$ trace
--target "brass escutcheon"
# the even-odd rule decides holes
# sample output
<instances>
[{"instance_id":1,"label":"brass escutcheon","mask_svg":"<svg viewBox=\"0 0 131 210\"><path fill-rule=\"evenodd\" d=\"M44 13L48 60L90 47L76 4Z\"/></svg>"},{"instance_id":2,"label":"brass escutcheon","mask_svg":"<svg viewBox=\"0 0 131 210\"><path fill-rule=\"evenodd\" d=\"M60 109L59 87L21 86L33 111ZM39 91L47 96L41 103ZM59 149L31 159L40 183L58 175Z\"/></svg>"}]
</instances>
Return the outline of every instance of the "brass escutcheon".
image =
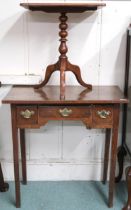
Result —
<instances>
[{"instance_id":1,"label":"brass escutcheon","mask_svg":"<svg viewBox=\"0 0 131 210\"><path fill-rule=\"evenodd\" d=\"M34 116L35 112L33 111L31 111L27 109L25 111L21 111L20 114L23 118L28 119L30 119L33 114Z\"/></svg>"},{"instance_id":2,"label":"brass escutcheon","mask_svg":"<svg viewBox=\"0 0 131 210\"><path fill-rule=\"evenodd\" d=\"M98 114L100 118L105 119L111 114L111 112L106 110L100 110L102 111L97 111L97 115Z\"/></svg>"},{"instance_id":3,"label":"brass escutcheon","mask_svg":"<svg viewBox=\"0 0 131 210\"><path fill-rule=\"evenodd\" d=\"M65 109L60 109L59 112L63 117L68 117L72 112L72 110L71 109L63 108Z\"/></svg>"}]
</instances>

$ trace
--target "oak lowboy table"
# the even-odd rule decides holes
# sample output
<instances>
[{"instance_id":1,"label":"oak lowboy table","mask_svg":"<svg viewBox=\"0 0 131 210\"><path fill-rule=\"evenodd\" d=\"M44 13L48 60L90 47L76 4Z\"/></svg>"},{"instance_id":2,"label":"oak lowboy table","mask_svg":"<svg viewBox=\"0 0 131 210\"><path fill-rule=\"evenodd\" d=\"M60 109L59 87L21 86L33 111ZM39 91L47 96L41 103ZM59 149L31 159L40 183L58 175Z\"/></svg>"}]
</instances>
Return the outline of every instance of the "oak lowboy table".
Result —
<instances>
[{"instance_id":1,"label":"oak lowboy table","mask_svg":"<svg viewBox=\"0 0 131 210\"><path fill-rule=\"evenodd\" d=\"M19 153L18 148L19 144L18 129L20 130L20 140L22 161L22 165L23 183L27 184L26 165L25 130L27 128L39 128L44 125L50 120L80 120L85 124L87 128L105 128L106 130L105 150L104 159L104 163L103 182L105 183L107 179L107 175L109 154L110 152L110 157L111 163L110 167L109 188L109 207L113 207L113 196L115 176L115 170L117 149L118 129L119 121L120 103L128 103L128 101L117 86L93 86L92 90L86 89L81 86L67 86L65 89L65 99L60 99L60 91L59 86L46 86L46 87L38 89L31 87L13 87L9 94L5 98L2 103L11 104L12 131L13 146L14 162L15 186L16 192L16 207L20 207L20 190L19 167ZM109 151L110 145L110 140L111 132L112 130L111 147L111 151Z\"/></svg>"}]
</instances>

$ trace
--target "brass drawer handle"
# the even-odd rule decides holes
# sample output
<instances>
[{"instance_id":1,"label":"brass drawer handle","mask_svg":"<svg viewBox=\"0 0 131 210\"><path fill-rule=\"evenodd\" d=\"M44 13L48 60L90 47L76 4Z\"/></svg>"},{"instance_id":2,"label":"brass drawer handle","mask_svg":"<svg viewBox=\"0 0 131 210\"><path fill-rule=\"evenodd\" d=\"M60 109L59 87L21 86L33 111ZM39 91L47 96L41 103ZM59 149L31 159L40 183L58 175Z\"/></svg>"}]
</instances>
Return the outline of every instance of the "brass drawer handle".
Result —
<instances>
[{"instance_id":1,"label":"brass drawer handle","mask_svg":"<svg viewBox=\"0 0 131 210\"><path fill-rule=\"evenodd\" d=\"M71 109L63 108L65 109L60 109L59 112L63 117L68 117L72 112L72 110Z\"/></svg>"},{"instance_id":2,"label":"brass drawer handle","mask_svg":"<svg viewBox=\"0 0 131 210\"><path fill-rule=\"evenodd\" d=\"M30 119L33 114L34 116L35 112L33 111L31 111L27 109L25 111L21 111L20 114L23 118L28 119Z\"/></svg>"},{"instance_id":3,"label":"brass drawer handle","mask_svg":"<svg viewBox=\"0 0 131 210\"><path fill-rule=\"evenodd\" d=\"M100 118L105 119L112 113L110 111L102 110L101 111L97 111L97 115L98 114Z\"/></svg>"}]
</instances>

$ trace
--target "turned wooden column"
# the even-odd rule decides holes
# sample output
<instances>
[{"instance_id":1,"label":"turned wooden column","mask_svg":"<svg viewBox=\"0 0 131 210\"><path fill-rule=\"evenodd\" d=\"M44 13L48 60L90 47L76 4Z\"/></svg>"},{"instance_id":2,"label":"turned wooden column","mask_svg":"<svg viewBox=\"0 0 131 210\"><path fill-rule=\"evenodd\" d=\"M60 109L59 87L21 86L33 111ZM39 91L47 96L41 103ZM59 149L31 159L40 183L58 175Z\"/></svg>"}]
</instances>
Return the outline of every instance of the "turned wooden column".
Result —
<instances>
[{"instance_id":1,"label":"turned wooden column","mask_svg":"<svg viewBox=\"0 0 131 210\"><path fill-rule=\"evenodd\" d=\"M79 84L91 91L92 89L92 85L84 82L81 76L81 72L80 67L69 62L67 55L68 49L66 42L67 42L68 31L67 33L68 26L67 22L68 18L66 12L64 11L63 10L60 14L59 20L60 22L59 26L60 32L59 30L60 42L59 51L60 55L56 63L52 64L47 66L45 74L45 78L41 83L37 85L33 85L36 89L44 87L48 82L51 76L55 71L59 71L60 73L60 100L64 100L65 98L66 79L66 71L71 71L75 76Z\"/></svg>"},{"instance_id":2,"label":"turned wooden column","mask_svg":"<svg viewBox=\"0 0 131 210\"><path fill-rule=\"evenodd\" d=\"M63 99L65 98L65 73L67 66L67 58L66 54L68 50L66 43L67 39L66 38L68 34L66 30L67 30L68 26L66 22L67 22L68 18L66 15L66 13L61 13L61 16L59 18L60 22L59 26L60 30L59 34L60 38L60 44L59 49L60 55L59 59L60 65L59 63L60 71L60 98Z\"/></svg>"}]
</instances>

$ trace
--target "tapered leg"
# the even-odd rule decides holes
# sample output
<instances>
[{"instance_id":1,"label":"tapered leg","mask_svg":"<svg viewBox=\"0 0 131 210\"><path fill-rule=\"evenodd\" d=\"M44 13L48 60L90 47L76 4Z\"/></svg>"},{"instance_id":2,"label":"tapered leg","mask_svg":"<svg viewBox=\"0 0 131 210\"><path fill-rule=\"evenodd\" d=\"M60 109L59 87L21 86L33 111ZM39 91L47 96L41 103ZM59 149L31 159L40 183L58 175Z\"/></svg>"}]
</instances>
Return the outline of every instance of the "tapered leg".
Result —
<instances>
[{"instance_id":1,"label":"tapered leg","mask_svg":"<svg viewBox=\"0 0 131 210\"><path fill-rule=\"evenodd\" d=\"M20 144L21 152L22 166L22 170L23 184L27 184L27 179L26 164L26 152L25 137L25 130L24 129L20 129Z\"/></svg>"},{"instance_id":2,"label":"tapered leg","mask_svg":"<svg viewBox=\"0 0 131 210\"><path fill-rule=\"evenodd\" d=\"M4 179L2 171L1 164L0 162L0 192L6 192L9 188L8 182L7 184L6 182L5 184Z\"/></svg>"},{"instance_id":3,"label":"tapered leg","mask_svg":"<svg viewBox=\"0 0 131 210\"><path fill-rule=\"evenodd\" d=\"M110 143L111 129L106 129L106 133L105 144L105 148L104 161L104 165L103 180L103 184L105 184L107 180L108 167L109 157Z\"/></svg>"},{"instance_id":4,"label":"tapered leg","mask_svg":"<svg viewBox=\"0 0 131 210\"><path fill-rule=\"evenodd\" d=\"M128 194L128 200L126 206L122 209L125 210L131 210L131 165L128 169L126 177L127 182Z\"/></svg>"},{"instance_id":5,"label":"tapered leg","mask_svg":"<svg viewBox=\"0 0 131 210\"><path fill-rule=\"evenodd\" d=\"M111 161L110 172L109 187L109 207L112 207L113 205L113 197L114 193L115 177L115 170L116 166L117 150L118 134L119 117L119 105L114 105L113 122L112 137L111 152Z\"/></svg>"},{"instance_id":6,"label":"tapered leg","mask_svg":"<svg viewBox=\"0 0 131 210\"><path fill-rule=\"evenodd\" d=\"M14 171L15 181L15 185L16 201L16 207L20 207L20 187L19 172L19 157L18 142L18 130L16 126L16 110L15 105L11 105L12 122L12 134L13 146L13 150L14 166Z\"/></svg>"}]
</instances>

